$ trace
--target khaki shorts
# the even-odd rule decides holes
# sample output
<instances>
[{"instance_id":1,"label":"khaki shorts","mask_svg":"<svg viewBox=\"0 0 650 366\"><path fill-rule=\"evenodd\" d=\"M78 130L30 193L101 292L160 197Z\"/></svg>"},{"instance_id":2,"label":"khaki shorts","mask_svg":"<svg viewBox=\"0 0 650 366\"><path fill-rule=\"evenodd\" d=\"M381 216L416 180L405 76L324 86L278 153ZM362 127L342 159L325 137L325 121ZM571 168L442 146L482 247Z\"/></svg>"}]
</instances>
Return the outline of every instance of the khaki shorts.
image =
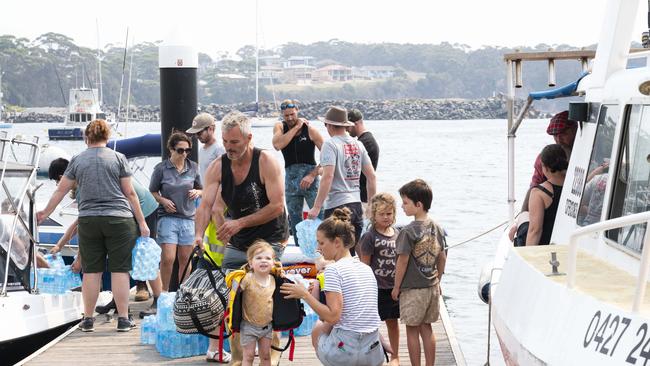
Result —
<instances>
[{"instance_id":1,"label":"khaki shorts","mask_svg":"<svg viewBox=\"0 0 650 366\"><path fill-rule=\"evenodd\" d=\"M436 285L432 287L413 289L405 289L401 291L399 299L400 316L401 322L407 326L416 326L433 323L437 321L439 317L439 287Z\"/></svg>"}]
</instances>

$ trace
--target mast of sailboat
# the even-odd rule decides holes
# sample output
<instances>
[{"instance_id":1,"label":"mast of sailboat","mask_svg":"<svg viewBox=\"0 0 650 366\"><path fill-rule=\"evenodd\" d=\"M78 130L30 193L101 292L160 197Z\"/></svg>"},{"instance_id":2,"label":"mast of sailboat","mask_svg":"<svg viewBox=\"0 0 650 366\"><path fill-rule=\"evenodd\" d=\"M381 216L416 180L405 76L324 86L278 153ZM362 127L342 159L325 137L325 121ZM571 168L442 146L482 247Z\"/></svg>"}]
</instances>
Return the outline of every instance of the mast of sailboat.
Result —
<instances>
[{"instance_id":1,"label":"mast of sailboat","mask_svg":"<svg viewBox=\"0 0 650 366\"><path fill-rule=\"evenodd\" d=\"M258 16L259 0L256 0L255 17L256 24L255 29L255 88L256 113L256 115L259 110L259 50L258 33L259 20Z\"/></svg>"},{"instance_id":2,"label":"mast of sailboat","mask_svg":"<svg viewBox=\"0 0 650 366\"><path fill-rule=\"evenodd\" d=\"M131 95L132 73L133 60L134 54L134 50L132 49L131 52L130 56L129 73L129 77L127 93L127 105L126 109L125 128L125 136L127 136L127 131L129 119L130 111ZM132 37L132 48L135 43L134 39Z\"/></svg>"},{"instance_id":3,"label":"mast of sailboat","mask_svg":"<svg viewBox=\"0 0 650 366\"><path fill-rule=\"evenodd\" d=\"M118 102L117 117L116 125L120 124L119 123L119 115L121 108L122 93L123 91L124 76L126 64L127 51L128 43L128 38L129 28L127 27L125 43L123 59L123 65L121 78L119 94Z\"/></svg>"},{"instance_id":4,"label":"mast of sailboat","mask_svg":"<svg viewBox=\"0 0 650 366\"><path fill-rule=\"evenodd\" d=\"M98 98L100 107L102 106L103 102L103 90L101 62L100 40L99 35L99 27L98 20L96 17L97 46L97 58L98 88Z\"/></svg>"}]
</instances>

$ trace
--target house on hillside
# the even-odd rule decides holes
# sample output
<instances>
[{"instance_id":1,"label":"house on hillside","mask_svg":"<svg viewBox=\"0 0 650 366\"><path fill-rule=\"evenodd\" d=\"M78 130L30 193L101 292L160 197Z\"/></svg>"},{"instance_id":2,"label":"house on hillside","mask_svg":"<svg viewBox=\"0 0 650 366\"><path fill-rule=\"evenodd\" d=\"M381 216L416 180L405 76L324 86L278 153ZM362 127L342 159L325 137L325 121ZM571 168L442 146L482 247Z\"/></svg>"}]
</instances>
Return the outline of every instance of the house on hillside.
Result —
<instances>
[{"instance_id":1,"label":"house on hillside","mask_svg":"<svg viewBox=\"0 0 650 366\"><path fill-rule=\"evenodd\" d=\"M274 83L274 84L278 83L282 80L283 76L283 69L281 66L273 65L266 66L260 66L259 71L259 78L260 82L269 83Z\"/></svg>"},{"instance_id":2,"label":"house on hillside","mask_svg":"<svg viewBox=\"0 0 650 366\"><path fill-rule=\"evenodd\" d=\"M363 66L361 67L352 67L352 76L354 79L363 80L388 79L396 76L397 68L393 66Z\"/></svg>"},{"instance_id":3,"label":"house on hillside","mask_svg":"<svg viewBox=\"0 0 650 366\"><path fill-rule=\"evenodd\" d=\"M315 82L325 83L326 82L342 82L352 80L352 69L346 66L338 64L333 64L316 69L313 76Z\"/></svg>"},{"instance_id":4,"label":"house on hillside","mask_svg":"<svg viewBox=\"0 0 650 366\"><path fill-rule=\"evenodd\" d=\"M259 63L260 67L264 67L266 66L270 67L279 68L281 69L285 60L279 55L275 54L277 55L272 55L260 56L259 59Z\"/></svg>"},{"instance_id":5,"label":"house on hillside","mask_svg":"<svg viewBox=\"0 0 650 366\"><path fill-rule=\"evenodd\" d=\"M314 67L315 62L315 58L311 56L292 56L287 59L287 60L283 62L283 67L286 68L290 68L296 66L309 66Z\"/></svg>"},{"instance_id":6,"label":"house on hillside","mask_svg":"<svg viewBox=\"0 0 650 366\"><path fill-rule=\"evenodd\" d=\"M302 65L296 65L292 66L286 67L282 70L282 83L293 84L307 85L312 83L313 75L315 68L314 66Z\"/></svg>"}]
</instances>

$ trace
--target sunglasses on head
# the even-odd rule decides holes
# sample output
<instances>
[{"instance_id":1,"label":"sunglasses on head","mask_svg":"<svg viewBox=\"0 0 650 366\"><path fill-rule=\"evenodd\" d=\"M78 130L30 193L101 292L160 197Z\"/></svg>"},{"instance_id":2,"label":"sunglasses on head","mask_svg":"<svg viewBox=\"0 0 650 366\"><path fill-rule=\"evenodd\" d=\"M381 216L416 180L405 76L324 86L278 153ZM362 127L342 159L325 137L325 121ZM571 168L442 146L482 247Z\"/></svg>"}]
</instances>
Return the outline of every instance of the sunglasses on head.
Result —
<instances>
[{"instance_id":1,"label":"sunglasses on head","mask_svg":"<svg viewBox=\"0 0 650 366\"><path fill-rule=\"evenodd\" d=\"M296 106L296 105L292 103L288 103L286 104L282 104L280 107L281 110L284 110L290 108L295 108Z\"/></svg>"},{"instance_id":2,"label":"sunglasses on head","mask_svg":"<svg viewBox=\"0 0 650 366\"><path fill-rule=\"evenodd\" d=\"M187 153L187 154L191 153L192 149L190 148L182 149L184 148L176 148L175 151L179 154Z\"/></svg>"}]
</instances>

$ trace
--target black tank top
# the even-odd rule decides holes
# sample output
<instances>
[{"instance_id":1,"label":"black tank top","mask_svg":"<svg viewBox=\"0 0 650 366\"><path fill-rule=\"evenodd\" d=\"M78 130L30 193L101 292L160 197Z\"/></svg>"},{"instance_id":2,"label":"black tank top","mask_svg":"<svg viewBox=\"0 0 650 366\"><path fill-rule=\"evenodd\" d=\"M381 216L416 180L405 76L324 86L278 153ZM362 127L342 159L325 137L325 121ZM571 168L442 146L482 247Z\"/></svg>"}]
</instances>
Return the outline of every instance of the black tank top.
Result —
<instances>
[{"instance_id":1,"label":"black tank top","mask_svg":"<svg viewBox=\"0 0 650 366\"><path fill-rule=\"evenodd\" d=\"M543 225L541 239L540 237L539 245L546 245L550 244L554 224L562 190L563 186L552 185L553 189L552 193L545 188L541 185L534 186L548 195L552 198L552 202L550 206L545 209Z\"/></svg>"},{"instance_id":2,"label":"black tank top","mask_svg":"<svg viewBox=\"0 0 650 366\"><path fill-rule=\"evenodd\" d=\"M302 128L299 134L296 135L281 151L283 155L285 163L285 168L291 165L299 163L307 164L316 166L314 155L315 143L310 139L307 124L303 124ZM289 130L289 125L283 120L283 133L287 133Z\"/></svg>"},{"instance_id":3,"label":"black tank top","mask_svg":"<svg viewBox=\"0 0 650 366\"><path fill-rule=\"evenodd\" d=\"M231 162L226 153L222 157L222 197L227 206L231 218L236 219L253 214L270 203L266 193L265 187L261 182L259 171L259 160L261 149L254 148L251 165L247 176L241 184L235 185L231 167ZM271 243L279 243L285 241L288 237L288 227L286 210L281 215L259 226L244 228L231 238L230 244L239 249L245 251L256 239L263 239Z\"/></svg>"}]
</instances>

